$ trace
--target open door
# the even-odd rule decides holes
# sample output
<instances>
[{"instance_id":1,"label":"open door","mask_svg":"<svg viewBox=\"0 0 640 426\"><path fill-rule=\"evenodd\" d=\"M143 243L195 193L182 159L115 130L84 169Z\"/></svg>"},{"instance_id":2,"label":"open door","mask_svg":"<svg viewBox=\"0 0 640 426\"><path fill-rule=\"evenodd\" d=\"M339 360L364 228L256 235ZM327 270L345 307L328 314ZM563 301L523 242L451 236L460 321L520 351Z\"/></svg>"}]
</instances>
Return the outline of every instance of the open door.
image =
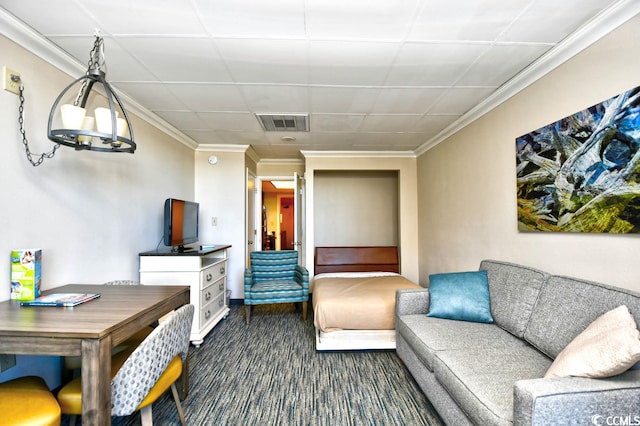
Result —
<instances>
[{"instance_id":1,"label":"open door","mask_svg":"<svg viewBox=\"0 0 640 426\"><path fill-rule=\"evenodd\" d=\"M303 221L304 216L303 212L304 208L303 206L304 194L304 179L296 173L294 172L294 226L294 238L293 245L294 249L298 251L298 256L299 264L302 264L302 259L304 259L303 228L304 230Z\"/></svg>"},{"instance_id":2,"label":"open door","mask_svg":"<svg viewBox=\"0 0 640 426\"><path fill-rule=\"evenodd\" d=\"M257 181L256 177L247 167L246 172L246 226L246 261L245 263L248 268L249 265L251 252L256 250L256 247L260 247L260 235L256 226L258 221L256 214L256 203L261 200L256 198Z\"/></svg>"}]
</instances>

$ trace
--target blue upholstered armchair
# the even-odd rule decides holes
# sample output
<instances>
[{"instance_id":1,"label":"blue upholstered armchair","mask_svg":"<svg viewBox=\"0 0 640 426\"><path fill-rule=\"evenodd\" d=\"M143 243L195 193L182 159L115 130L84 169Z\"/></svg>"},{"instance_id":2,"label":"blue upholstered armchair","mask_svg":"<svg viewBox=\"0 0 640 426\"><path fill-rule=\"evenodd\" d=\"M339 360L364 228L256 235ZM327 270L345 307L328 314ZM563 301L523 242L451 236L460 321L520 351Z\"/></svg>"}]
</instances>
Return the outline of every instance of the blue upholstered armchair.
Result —
<instances>
[{"instance_id":1,"label":"blue upholstered armchair","mask_svg":"<svg viewBox=\"0 0 640 426\"><path fill-rule=\"evenodd\" d=\"M284 250L280 251L256 251L250 253L251 266L246 269L244 278L246 323L250 324L251 305L283 303L302 302L302 311L303 319L306 320L309 295L309 277L307 269L298 265L298 252L293 250Z\"/></svg>"}]
</instances>

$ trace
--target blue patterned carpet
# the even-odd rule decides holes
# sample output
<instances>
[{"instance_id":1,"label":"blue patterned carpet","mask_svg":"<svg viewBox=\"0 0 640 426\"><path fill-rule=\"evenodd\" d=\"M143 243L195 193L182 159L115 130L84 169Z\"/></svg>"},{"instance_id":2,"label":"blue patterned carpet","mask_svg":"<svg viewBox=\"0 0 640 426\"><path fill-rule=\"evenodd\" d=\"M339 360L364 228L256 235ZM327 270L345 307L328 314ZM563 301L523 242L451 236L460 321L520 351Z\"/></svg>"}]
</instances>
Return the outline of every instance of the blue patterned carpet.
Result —
<instances>
[{"instance_id":1,"label":"blue patterned carpet","mask_svg":"<svg viewBox=\"0 0 640 426\"><path fill-rule=\"evenodd\" d=\"M215 327L198 349L191 347L189 358L190 366L190 392L183 405L188 425L354 425L422 425L439 426L443 424L394 351L370 351L316 352L312 314L305 323L292 303L275 305L258 305L252 309L251 324L245 325L243 306L233 305L229 316ZM176 407L169 391L153 407L154 425L179 425ZM127 418L113 418L113 424L121 426L140 425L139 413Z\"/></svg>"}]
</instances>

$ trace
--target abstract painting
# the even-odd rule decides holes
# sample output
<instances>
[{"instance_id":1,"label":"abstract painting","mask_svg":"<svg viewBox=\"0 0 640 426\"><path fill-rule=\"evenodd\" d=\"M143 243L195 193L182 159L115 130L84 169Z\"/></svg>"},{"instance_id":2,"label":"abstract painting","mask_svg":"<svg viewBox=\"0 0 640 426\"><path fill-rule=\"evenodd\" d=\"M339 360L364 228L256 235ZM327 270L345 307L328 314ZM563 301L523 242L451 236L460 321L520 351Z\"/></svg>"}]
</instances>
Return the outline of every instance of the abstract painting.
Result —
<instances>
[{"instance_id":1,"label":"abstract painting","mask_svg":"<svg viewBox=\"0 0 640 426\"><path fill-rule=\"evenodd\" d=\"M518 230L523 231L606 233L639 233L640 228L640 86L541 128L516 138Z\"/></svg>"}]
</instances>

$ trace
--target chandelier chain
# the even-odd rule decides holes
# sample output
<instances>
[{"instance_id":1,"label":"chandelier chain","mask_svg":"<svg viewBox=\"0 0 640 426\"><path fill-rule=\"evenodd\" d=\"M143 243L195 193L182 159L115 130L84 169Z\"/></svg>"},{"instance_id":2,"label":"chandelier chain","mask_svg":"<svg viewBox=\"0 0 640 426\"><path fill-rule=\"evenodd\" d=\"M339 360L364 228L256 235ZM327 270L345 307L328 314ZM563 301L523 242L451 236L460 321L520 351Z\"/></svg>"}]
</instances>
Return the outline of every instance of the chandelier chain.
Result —
<instances>
[{"instance_id":1,"label":"chandelier chain","mask_svg":"<svg viewBox=\"0 0 640 426\"><path fill-rule=\"evenodd\" d=\"M22 141L25 148L26 155L28 160L34 167L38 166L42 164L45 158L53 158L57 149L60 147L60 144L56 144L50 152L39 154L33 154L39 157L34 162L32 154L30 150L24 126L24 104L25 100L24 95L24 86L21 84L19 87L19 96L20 102L18 123L19 121L20 128L19 130L22 136Z\"/></svg>"},{"instance_id":2,"label":"chandelier chain","mask_svg":"<svg viewBox=\"0 0 640 426\"><path fill-rule=\"evenodd\" d=\"M100 56L104 57L103 48L103 40L100 36L96 34L96 38L92 49L90 53L86 71L85 76L79 89L78 94L74 102L74 106L78 106L80 100L83 96L85 91L88 84L89 79L90 71L94 69L100 69L104 65L104 61L101 61Z\"/></svg>"}]
</instances>

